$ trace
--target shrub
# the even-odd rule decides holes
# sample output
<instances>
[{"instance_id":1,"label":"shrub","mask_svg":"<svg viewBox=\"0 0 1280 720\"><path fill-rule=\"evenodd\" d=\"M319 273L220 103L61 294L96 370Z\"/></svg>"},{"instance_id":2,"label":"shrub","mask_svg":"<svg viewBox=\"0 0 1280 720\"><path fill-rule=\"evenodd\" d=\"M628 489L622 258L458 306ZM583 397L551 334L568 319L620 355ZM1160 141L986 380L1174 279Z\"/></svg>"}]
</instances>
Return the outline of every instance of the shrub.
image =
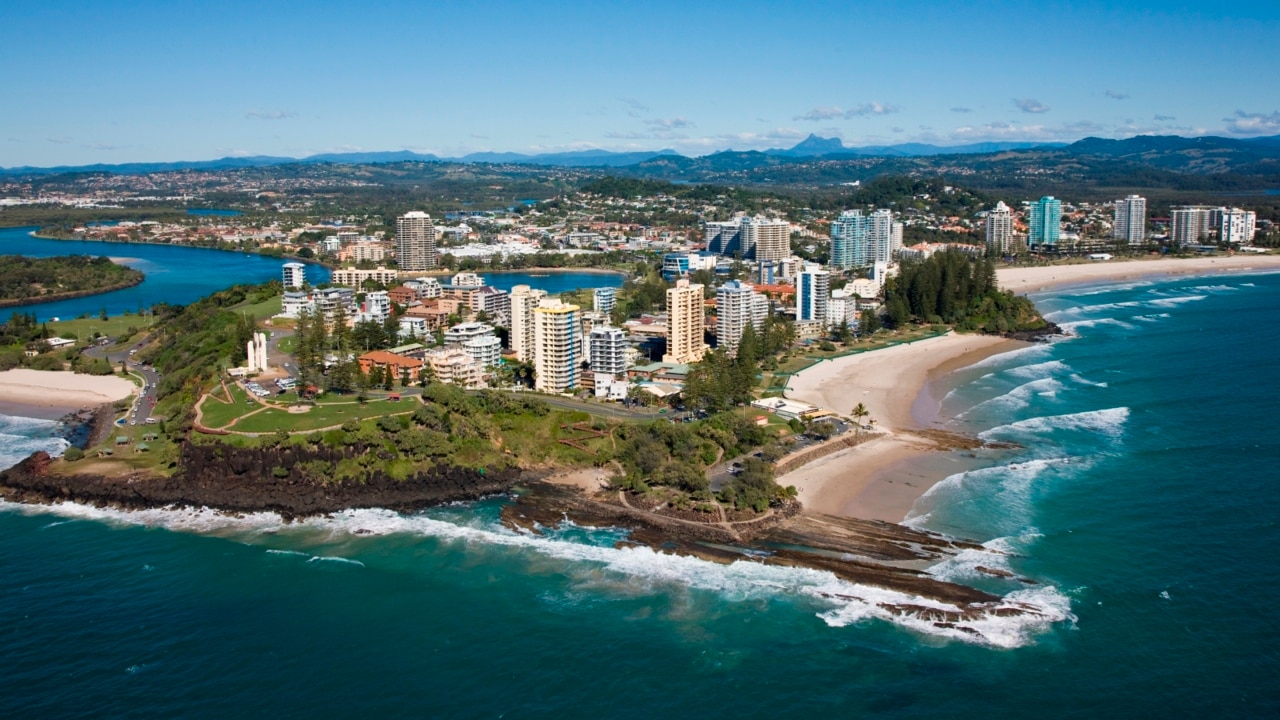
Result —
<instances>
[{"instance_id":1,"label":"shrub","mask_svg":"<svg viewBox=\"0 0 1280 720\"><path fill-rule=\"evenodd\" d=\"M84 453L80 448L74 447L70 447L64 452L63 457L66 461L73 462L80 460L84 457Z\"/></svg>"}]
</instances>

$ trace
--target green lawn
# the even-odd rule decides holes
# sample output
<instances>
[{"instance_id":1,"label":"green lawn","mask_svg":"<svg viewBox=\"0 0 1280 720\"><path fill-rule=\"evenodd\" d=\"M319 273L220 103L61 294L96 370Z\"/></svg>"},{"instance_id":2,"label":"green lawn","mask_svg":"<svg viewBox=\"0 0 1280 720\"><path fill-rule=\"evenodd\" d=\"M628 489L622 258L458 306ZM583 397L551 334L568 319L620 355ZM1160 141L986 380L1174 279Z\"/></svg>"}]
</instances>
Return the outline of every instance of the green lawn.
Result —
<instances>
[{"instance_id":1,"label":"green lawn","mask_svg":"<svg viewBox=\"0 0 1280 720\"><path fill-rule=\"evenodd\" d=\"M246 413L260 407L258 403L250 401L246 402L249 396L239 385L228 384L234 401L230 404L226 404L214 398L206 398L201 406L204 426L211 428L222 428ZM218 390L219 396L222 390Z\"/></svg>"},{"instance_id":2,"label":"green lawn","mask_svg":"<svg viewBox=\"0 0 1280 720\"><path fill-rule=\"evenodd\" d=\"M48 323L49 330L55 335L61 335L65 333L72 333L82 340L91 338L94 332L114 338L126 333L130 327L141 329L149 327L153 321L153 316L141 316L133 314L108 317L105 321L96 316L90 318L63 320Z\"/></svg>"},{"instance_id":3,"label":"green lawn","mask_svg":"<svg viewBox=\"0 0 1280 720\"><path fill-rule=\"evenodd\" d=\"M309 431L342 424L350 420L360 420L394 414L412 412L420 405L414 400L391 401L387 400L371 400L362 406L350 399L342 402L324 403L315 406L306 413L295 414L283 409L269 409L245 418L229 429L237 432L268 433L283 429L290 432Z\"/></svg>"},{"instance_id":4,"label":"green lawn","mask_svg":"<svg viewBox=\"0 0 1280 720\"><path fill-rule=\"evenodd\" d=\"M278 314L282 311L282 296L277 295L265 301L254 304L250 304L246 302L233 306L229 309L237 313L245 313L251 315L255 320L260 321Z\"/></svg>"}]
</instances>

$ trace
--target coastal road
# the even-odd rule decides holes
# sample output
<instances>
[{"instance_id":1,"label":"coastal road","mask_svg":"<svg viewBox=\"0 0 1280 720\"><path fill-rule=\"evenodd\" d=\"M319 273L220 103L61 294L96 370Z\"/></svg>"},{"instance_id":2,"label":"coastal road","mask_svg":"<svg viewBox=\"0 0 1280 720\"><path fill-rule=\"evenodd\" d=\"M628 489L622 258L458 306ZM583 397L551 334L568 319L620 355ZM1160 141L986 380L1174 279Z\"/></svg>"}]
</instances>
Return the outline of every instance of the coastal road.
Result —
<instances>
[{"instance_id":1,"label":"coastal road","mask_svg":"<svg viewBox=\"0 0 1280 720\"><path fill-rule=\"evenodd\" d=\"M135 362L133 353L142 348L148 342L145 338L121 348L114 349L110 346L94 346L84 349L83 354L92 357L105 359L117 368L122 362L127 363L129 370L142 378L144 383L126 417L132 424L143 425L150 417L157 398L157 389L161 376L154 368Z\"/></svg>"}]
</instances>

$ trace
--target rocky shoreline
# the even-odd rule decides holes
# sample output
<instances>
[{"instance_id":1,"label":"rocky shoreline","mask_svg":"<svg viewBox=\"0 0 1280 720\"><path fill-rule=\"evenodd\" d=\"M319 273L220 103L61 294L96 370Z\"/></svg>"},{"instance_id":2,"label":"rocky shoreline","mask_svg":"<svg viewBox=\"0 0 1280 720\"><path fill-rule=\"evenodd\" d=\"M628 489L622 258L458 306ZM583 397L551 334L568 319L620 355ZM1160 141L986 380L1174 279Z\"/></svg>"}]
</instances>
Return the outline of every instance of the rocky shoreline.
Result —
<instances>
[{"instance_id":1,"label":"rocky shoreline","mask_svg":"<svg viewBox=\"0 0 1280 720\"><path fill-rule=\"evenodd\" d=\"M916 617L941 627L975 632L958 624L993 616L1043 615L1039 609L979 589L935 579L924 569L967 550L985 550L981 545L882 521L861 520L802 511L795 505L777 509L757 523L695 523L632 508L611 490L590 496L574 488L542 482L530 482L502 512L503 523L516 530L537 533L566 521L585 527L621 527L631 531L623 545L647 546L657 551L692 556L719 563L750 561L770 565L825 570L850 583L887 589L904 595L950 606L946 609L922 606L915 602L879 603L880 608L895 615ZM1035 581L1007 573L999 577L1034 586Z\"/></svg>"},{"instance_id":2,"label":"rocky shoreline","mask_svg":"<svg viewBox=\"0 0 1280 720\"><path fill-rule=\"evenodd\" d=\"M639 546L724 564L742 561L825 571L856 586L874 587L900 593L902 600L877 602L882 611L970 633L967 623L995 616L1041 616L1041 610L979 589L935 579L926 568L966 551L984 551L980 545L890 523L803 512L798 503L787 504L750 518L700 521L637 507L621 491L607 490L592 495L572 487L545 482L515 467L490 471L448 466L399 481L377 472L359 481L317 482L274 469L293 466L301 460L292 450L247 449L185 444L179 471L170 476L138 471L110 475L94 474L91 460L79 474L40 451L0 474L0 500L38 504L70 502L129 510L184 507L209 508L233 514L273 511L288 520L358 508L385 508L407 513L446 503L512 493L514 500L502 508L502 523L517 531L536 534L567 521L581 526L622 528L630 532L619 546ZM1035 581L1002 573L1001 578L1034 586Z\"/></svg>"},{"instance_id":3,"label":"rocky shoreline","mask_svg":"<svg viewBox=\"0 0 1280 720\"><path fill-rule=\"evenodd\" d=\"M206 507L233 513L274 512L287 519L327 514L354 508L387 508L405 513L450 502L477 499L509 491L520 478L520 470L511 468L485 472L468 468L448 467L398 481L380 473L358 481L322 483L294 477L278 477L262 464L271 460L246 456L187 458L180 471L169 477L140 471L111 475L96 474L90 469L82 473L54 472L52 457L39 451L8 470L0 472L0 500L37 504L71 502L133 510L172 507Z\"/></svg>"}]
</instances>

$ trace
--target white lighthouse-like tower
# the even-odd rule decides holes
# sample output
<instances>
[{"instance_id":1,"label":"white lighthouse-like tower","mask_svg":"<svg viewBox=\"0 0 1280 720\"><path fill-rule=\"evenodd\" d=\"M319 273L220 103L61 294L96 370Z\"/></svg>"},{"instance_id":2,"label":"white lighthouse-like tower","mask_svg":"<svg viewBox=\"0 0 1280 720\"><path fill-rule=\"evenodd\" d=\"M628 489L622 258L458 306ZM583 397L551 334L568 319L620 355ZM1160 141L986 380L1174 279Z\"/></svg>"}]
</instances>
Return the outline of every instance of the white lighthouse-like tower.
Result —
<instances>
[{"instance_id":1,"label":"white lighthouse-like tower","mask_svg":"<svg viewBox=\"0 0 1280 720\"><path fill-rule=\"evenodd\" d=\"M263 373L269 370L267 359L267 339L266 334L258 331L246 345L246 374Z\"/></svg>"}]
</instances>

